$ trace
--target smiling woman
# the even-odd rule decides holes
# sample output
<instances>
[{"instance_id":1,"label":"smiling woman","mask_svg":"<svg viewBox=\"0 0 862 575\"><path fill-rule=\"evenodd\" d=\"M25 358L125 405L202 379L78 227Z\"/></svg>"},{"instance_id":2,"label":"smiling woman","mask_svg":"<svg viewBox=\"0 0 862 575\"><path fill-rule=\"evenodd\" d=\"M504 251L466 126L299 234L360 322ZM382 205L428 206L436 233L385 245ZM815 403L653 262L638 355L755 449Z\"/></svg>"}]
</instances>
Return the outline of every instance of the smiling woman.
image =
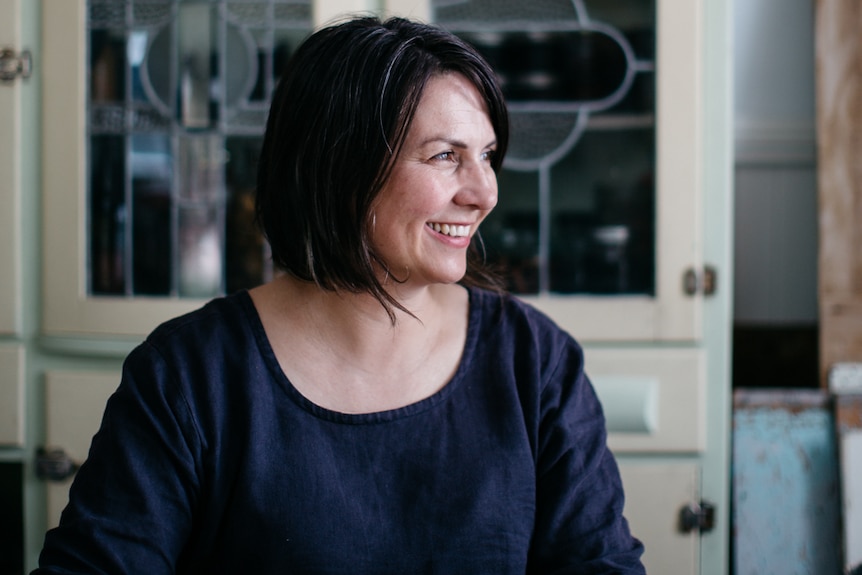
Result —
<instances>
[{"instance_id":1,"label":"smiling woman","mask_svg":"<svg viewBox=\"0 0 862 575\"><path fill-rule=\"evenodd\" d=\"M497 198L496 176L491 163L497 146L497 137L488 117L487 107L477 89L462 74L450 73L432 77L426 86L403 144L386 182L373 205L374 223L370 239L377 255L393 276L402 280L397 290L403 294L408 285L418 289L426 284L458 282L466 274L466 251L481 222L495 205Z\"/></svg>"},{"instance_id":2,"label":"smiling woman","mask_svg":"<svg viewBox=\"0 0 862 575\"><path fill-rule=\"evenodd\" d=\"M476 246L479 226L498 201L496 179L508 142L507 111L494 73L476 51L447 31L401 19L357 18L317 31L295 52L274 95L258 171L257 214L281 274L263 286L213 300L201 309L161 325L127 358L120 387L108 402L101 428L74 482L60 525L47 534L37 575L110 572L187 573L406 574L643 573L641 543L633 537L622 514L624 496L617 465L607 446L603 410L584 371L582 348L543 314L500 290Z\"/></svg>"},{"instance_id":3,"label":"smiling woman","mask_svg":"<svg viewBox=\"0 0 862 575\"><path fill-rule=\"evenodd\" d=\"M469 145L482 147L492 171L500 170L508 141L508 114L494 73L477 52L457 37L432 27L421 36L370 33L358 40L355 25L325 29L298 48L301 55L291 60L274 97L260 164L257 213L271 245L274 264L301 279L314 281L322 288L372 293L388 310L401 306L380 283L384 277L403 279L405 269L388 269L389 264L369 242L372 224L382 225L374 205L390 173L422 149L428 163L432 157L446 152L473 128L464 127L459 134L452 132L456 118L450 119L449 134L437 123L446 112L441 106L470 104L474 109L473 124L484 123L485 134L471 135ZM402 152L419 106L429 84L435 85L444 76L461 75L460 88L476 92L463 95L462 102L433 101L423 113L426 126L413 136L409 151ZM465 284L486 287L496 286L496 278L484 268L479 250L469 249ZM447 145L431 152L429 137ZM342 42L362 42L349 51L339 47ZM469 224L478 218L472 214L466 222L436 222ZM453 159L454 155L438 158L440 165ZM487 139L479 144L474 140L481 135ZM406 206L412 206L418 198L414 196Z\"/></svg>"}]
</instances>

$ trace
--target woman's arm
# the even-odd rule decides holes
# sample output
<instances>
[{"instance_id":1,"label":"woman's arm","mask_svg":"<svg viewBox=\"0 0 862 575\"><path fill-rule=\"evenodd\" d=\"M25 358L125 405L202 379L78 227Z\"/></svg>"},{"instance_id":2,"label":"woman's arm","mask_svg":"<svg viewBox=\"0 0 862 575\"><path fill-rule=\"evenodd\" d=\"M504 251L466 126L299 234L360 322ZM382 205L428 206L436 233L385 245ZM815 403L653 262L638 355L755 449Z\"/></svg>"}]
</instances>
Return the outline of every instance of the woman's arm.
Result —
<instances>
[{"instance_id":1,"label":"woman's arm","mask_svg":"<svg viewBox=\"0 0 862 575\"><path fill-rule=\"evenodd\" d=\"M645 574L640 560L643 550L642 544L631 535L627 522L622 514L624 499L623 489L616 461L606 445L606 426L601 406L592 386L583 371L582 352L571 340L547 380L542 392L537 467L537 516L529 573L556 574Z\"/></svg>"}]
</instances>

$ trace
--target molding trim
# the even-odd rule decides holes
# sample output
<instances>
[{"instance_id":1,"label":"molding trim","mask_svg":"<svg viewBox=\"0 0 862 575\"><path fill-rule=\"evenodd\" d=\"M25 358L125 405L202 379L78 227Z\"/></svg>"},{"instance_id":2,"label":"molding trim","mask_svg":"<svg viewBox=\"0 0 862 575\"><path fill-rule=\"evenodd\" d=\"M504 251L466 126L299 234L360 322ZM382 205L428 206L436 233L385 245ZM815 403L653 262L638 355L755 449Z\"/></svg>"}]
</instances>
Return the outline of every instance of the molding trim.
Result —
<instances>
[{"instance_id":1,"label":"molding trim","mask_svg":"<svg viewBox=\"0 0 862 575\"><path fill-rule=\"evenodd\" d=\"M114 337L97 338L85 335L71 335L65 336L43 335L37 339L42 350L63 355L98 358L123 358L142 342L144 338Z\"/></svg>"}]
</instances>

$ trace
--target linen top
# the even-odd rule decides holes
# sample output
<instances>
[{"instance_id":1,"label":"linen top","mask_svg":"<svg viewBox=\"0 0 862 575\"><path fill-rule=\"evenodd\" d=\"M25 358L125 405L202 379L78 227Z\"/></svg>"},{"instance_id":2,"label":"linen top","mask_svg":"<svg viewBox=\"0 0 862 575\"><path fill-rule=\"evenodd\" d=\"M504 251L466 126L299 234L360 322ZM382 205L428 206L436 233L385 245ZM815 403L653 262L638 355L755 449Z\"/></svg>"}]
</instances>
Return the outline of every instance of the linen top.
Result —
<instances>
[{"instance_id":1,"label":"linen top","mask_svg":"<svg viewBox=\"0 0 862 575\"><path fill-rule=\"evenodd\" d=\"M624 498L617 465L607 446L602 408L584 371L582 351L576 341L540 312L514 297L470 288L468 331L461 361L453 378L433 396L398 409L366 414L340 414L312 403L297 391L281 370L249 294L245 291L211 301L200 309L161 325L125 359L120 387L111 397L85 463L78 472L59 526L47 533L36 575L79 573L144 573L148 575L197 573L312 574L466 574L645 573L640 561L643 545L631 535L622 513Z\"/></svg>"}]
</instances>

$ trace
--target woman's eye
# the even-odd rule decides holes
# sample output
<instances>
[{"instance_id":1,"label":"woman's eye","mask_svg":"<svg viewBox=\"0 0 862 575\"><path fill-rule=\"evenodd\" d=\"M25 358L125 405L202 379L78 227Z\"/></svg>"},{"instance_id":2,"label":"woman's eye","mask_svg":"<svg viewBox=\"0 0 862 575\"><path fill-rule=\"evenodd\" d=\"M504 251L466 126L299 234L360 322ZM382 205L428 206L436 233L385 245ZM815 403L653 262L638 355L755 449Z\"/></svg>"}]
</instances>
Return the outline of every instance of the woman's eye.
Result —
<instances>
[{"instance_id":1,"label":"woman's eye","mask_svg":"<svg viewBox=\"0 0 862 575\"><path fill-rule=\"evenodd\" d=\"M446 161L451 160L454 156L453 152L449 151L447 151L438 154L432 157L433 160Z\"/></svg>"},{"instance_id":2,"label":"woman's eye","mask_svg":"<svg viewBox=\"0 0 862 575\"><path fill-rule=\"evenodd\" d=\"M492 161L494 158L496 154L496 150L486 150L482 155L483 160L488 161Z\"/></svg>"}]
</instances>

